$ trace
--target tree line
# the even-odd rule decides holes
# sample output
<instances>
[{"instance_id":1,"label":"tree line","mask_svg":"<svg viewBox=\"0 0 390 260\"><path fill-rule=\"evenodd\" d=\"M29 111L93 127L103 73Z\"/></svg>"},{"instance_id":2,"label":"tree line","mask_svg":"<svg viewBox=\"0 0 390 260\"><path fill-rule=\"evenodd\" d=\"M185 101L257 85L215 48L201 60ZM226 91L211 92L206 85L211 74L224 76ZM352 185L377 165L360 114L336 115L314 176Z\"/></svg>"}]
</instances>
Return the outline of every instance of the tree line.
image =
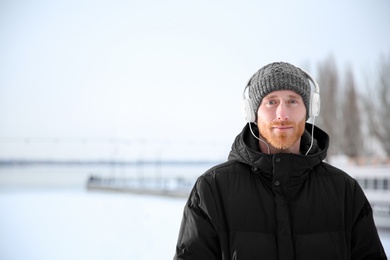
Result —
<instances>
[{"instance_id":1,"label":"tree line","mask_svg":"<svg viewBox=\"0 0 390 260\"><path fill-rule=\"evenodd\" d=\"M361 87L357 85L353 70L348 66L340 73L332 56L331 56L318 64L316 78L320 87L321 105L321 110L320 115L316 120L316 124L327 132L330 136L330 140L331 144L328 153L329 156L344 155L352 159L379 157L381 155L386 158L390 158L390 118L387 114L390 110L390 57L382 56L375 68L373 75L369 75Z\"/></svg>"}]
</instances>

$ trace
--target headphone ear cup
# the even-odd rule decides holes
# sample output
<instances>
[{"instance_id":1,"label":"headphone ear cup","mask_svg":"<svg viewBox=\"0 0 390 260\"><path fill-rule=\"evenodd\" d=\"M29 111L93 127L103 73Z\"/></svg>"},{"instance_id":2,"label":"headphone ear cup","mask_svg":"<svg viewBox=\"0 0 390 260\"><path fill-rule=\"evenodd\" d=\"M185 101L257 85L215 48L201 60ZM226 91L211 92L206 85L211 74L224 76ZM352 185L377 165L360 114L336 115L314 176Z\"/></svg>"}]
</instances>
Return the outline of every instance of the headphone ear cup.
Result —
<instances>
[{"instance_id":1,"label":"headphone ear cup","mask_svg":"<svg viewBox=\"0 0 390 260\"><path fill-rule=\"evenodd\" d=\"M247 98L243 100L242 105L243 109L243 113L245 117L245 120L250 123L255 122L256 118L253 108L251 99Z\"/></svg>"},{"instance_id":2,"label":"headphone ear cup","mask_svg":"<svg viewBox=\"0 0 390 260\"><path fill-rule=\"evenodd\" d=\"M311 94L310 111L310 116L319 116L320 110L320 97L319 93L315 93L317 92Z\"/></svg>"}]
</instances>

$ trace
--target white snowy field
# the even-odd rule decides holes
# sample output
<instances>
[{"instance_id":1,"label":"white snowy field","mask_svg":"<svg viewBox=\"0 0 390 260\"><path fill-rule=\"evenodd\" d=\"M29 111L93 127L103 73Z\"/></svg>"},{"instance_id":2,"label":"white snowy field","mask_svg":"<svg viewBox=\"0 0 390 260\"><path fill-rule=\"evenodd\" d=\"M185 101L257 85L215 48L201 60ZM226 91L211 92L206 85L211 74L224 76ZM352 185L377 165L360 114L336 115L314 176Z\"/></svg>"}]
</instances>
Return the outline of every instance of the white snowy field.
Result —
<instances>
[{"instance_id":1,"label":"white snowy field","mask_svg":"<svg viewBox=\"0 0 390 260\"><path fill-rule=\"evenodd\" d=\"M151 259L172 259L173 257L185 199L165 198L118 193L105 193L89 192L81 190L53 190L30 191L24 192L0 192L0 260L57 260L64 259L81 260L132 259L136 260Z\"/></svg>"}]
</instances>

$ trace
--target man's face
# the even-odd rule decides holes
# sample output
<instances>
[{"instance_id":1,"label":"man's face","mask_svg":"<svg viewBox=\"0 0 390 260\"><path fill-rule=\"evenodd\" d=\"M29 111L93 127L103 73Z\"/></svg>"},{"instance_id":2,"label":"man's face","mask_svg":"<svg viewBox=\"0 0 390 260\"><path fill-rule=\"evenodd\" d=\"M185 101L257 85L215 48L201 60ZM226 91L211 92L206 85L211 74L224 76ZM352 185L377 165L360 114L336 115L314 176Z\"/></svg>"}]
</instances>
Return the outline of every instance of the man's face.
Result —
<instances>
[{"instance_id":1,"label":"man's face","mask_svg":"<svg viewBox=\"0 0 390 260\"><path fill-rule=\"evenodd\" d=\"M271 145L275 148L281 150L287 150L292 147L299 148L300 140L305 128L306 116L306 109L301 96L293 91L285 90L271 92L263 98L257 113L257 122L261 136Z\"/></svg>"}]
</instances>

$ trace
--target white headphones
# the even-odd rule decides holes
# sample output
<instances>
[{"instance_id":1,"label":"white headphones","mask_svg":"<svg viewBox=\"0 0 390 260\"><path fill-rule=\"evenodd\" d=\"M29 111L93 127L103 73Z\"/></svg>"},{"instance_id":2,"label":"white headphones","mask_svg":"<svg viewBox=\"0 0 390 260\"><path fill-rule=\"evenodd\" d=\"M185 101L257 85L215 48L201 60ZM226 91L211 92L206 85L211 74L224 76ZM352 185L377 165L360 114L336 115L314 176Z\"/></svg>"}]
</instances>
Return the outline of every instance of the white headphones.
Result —
<instances>
[{"instance_id":1,"label":"white headphones","mask_svg":"<svg viewBox=\"0 0 390 260\"><path fill-rule=\"evenodd\" d=\"M313 79L309 73L302 69L301 69L305 74L309 80L313 83L314 87L314 92L311 93L310 101L309 116L310 117L315 117L319 115L320 111L320 89L318 83ZM256 121L256 116L253 108L252 101L250 98L245 96L246 89L248 89L249 88L250 80L249 81L245 88L244 87L243 96L243 100L242 104L243 108L243 112L245 117L246 122L251 123Z\"/></svg>"}]
</instances>

